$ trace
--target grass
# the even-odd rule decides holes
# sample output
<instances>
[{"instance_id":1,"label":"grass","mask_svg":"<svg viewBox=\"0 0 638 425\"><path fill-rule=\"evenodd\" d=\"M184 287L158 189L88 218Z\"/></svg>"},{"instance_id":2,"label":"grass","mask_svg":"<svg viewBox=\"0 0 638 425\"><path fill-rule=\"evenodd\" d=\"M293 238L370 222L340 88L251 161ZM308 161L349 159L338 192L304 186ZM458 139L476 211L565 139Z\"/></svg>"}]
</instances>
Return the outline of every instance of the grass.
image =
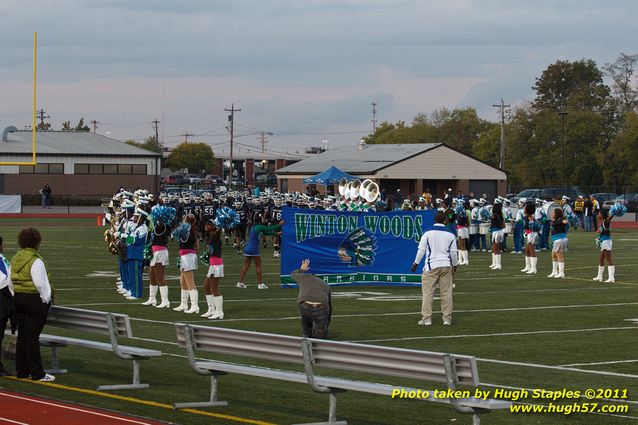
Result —
<instances>
[{"instance_id":1,"label":"grass","mask_svg":"<svg viewBox=\"0 0 638 425\"><path fill-rule=\"evenodd\" d=\"M419 287L334 287L334 310L330 336L336 340L369 341L374 344L472 355L476 356L483 390L494 390L493 386L579 390L590 388L625 388L629 390L630 411L617 416L584 414L514 414L496 411L482 417L485 424L624 424L638 418L638 364L636 323L629 320L638 318L638 280L634 272L638 263L633 251L638 231L614 232L614 258L617 265L616 284L593 283L598 253L591 233L571 232L565 279L548 279L551 264L548 252L540 253L538 276L522 275L523 256L504 253L502 271L489 271L490 254L470 253L471 265L459 268L454 296L454 326L443 327L438 312L430 328L416 327L421 303ZM232 418L177 411L168 408L173 402L206 400L209 392L209 378L196 375L189 367L183 350L175 345L174 322L186 322L299 336L300 329L295 302L296 290L278 287L278 260L272 258L272 248L263 251L265 277L272 289L258 292L253 268L248 274L246 291L235 288L242 257L228 246L224 250L226 276L222 281L226 319L216 322L164 309L160 310L125 300L114 291L116 259L108 253L102 238L103 229L94 227L94 220L41 220L36 223L44 236L41 251L49 267L56 290L55 304L130 314L135 339L123 343L162 350L165 356L142 363L141 378L152 385L148 390L109 392L118 399L10 379L0 379L0 387L76 402L182 424L223 424L240 423ZM220 398L229 401L229 407L199 410L215 415L225 415L279 424L318 422L327 418L328 397L313 393L308 386L240 376L227 376L220 379ZM338 417L354 424L470 423L472 417L455 413L451 407L347 392L338 396ZM113 354L69 346L61 351L61 365L71 372L57 377L56 384L91 390L99 385L125 383L131 380L130 364L117 359ZM4 236L6 256L10 258L16 250L15 238L20 228L34 221L0 219L0 235ZM430 389L437 386L427 382L367 377L398 385L410 385ZM178 302L177 268L168 268L171 301ZM118 397L129 397L163 404L151 407ZM202 265L196 274L198 285L203 283L206 271ZM42 349L45 365L49 362L50 350ZM547 404L548 400L528 399L529 403ZM200 305L203 311L205 303L200 286ZM172 263L176 258L176 247L171 247ZM585 398L560 402L589 402ZM239 358L235 362L261 363ZM200 353L201 357L214 358L207 353ZM600 404L620 404L600 400Z\"/></svg>"}]
</instances>

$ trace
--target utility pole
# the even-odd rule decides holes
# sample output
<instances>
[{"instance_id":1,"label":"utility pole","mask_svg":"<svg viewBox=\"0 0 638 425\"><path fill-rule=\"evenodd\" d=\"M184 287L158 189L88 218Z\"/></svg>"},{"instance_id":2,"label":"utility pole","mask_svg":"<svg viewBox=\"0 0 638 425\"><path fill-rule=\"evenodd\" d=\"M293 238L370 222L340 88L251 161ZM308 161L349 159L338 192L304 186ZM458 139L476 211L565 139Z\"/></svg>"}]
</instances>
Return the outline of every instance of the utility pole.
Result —
<instances>
[{"instance_id":1,"label":"utility pole","mask_svg":"<svg viewBox=\"0 0 638 425\"><path fill-rule=\"evenodd\" d=\"M180 135L185 137L184 143L188 143L188 137L192 137L195 135L187 132L186 132L183 134Z\"/></svg>"},{"instance_id":2,"label":"utility pole","mask_svg":"<svg viewBox=\"0 0 638 425\"><path fill-rule=\"evenodd\" d=\"M93 120L89 122L91 123L93 128L93 132L94 134L96 133L97 125L99 122L95 120Z\"/></svg>"},{"instance_id":3,"label":"utility pole","mask_svg":"<svg viewBox=\"0 0 638 425\"><path fill-rule=\"evenodd\" d=\"M44 123L44 119L50 118L50 116L46 115L45 117L45 111L42 109L36 112L36 113L40 120L40 128L43 132L45 130Z\"/></svg>"},{"instance_id":4,"label":"utility pole","mask_svg":"<svg viewBox=\"0 0 638 425\"><path fill-rule=\"evenodd\" d=\"M232 186L233 161L233 151L234 129L234 116L235 112L240 112L242 109L235 109L233 102L231 109L224 108L226 112L230 112L230 115L228 115L228 119L230 123L230 163L228 179L228 190L231 190Z\"/></svg>"},{"instance_id":5,"label":"utility pole","mask_svg":"<svg viewBox=\"0 0 638 425\"><path fill-rule=\"evenodd\" d=\"M261 152L264 153L265 153L265 144L269 142L268 141L266 137L266 132L262 131L259 134L258 141L260 141L261 145Z\"/></svg>"},{"instance_id":6,"label":"utility pole","mask_svg":"<svg viewBox=\"0 0 638 425\"><path fill-rule=\"evenodd\" d=\"M160 121L156 119L152 121L153 127L155 131L155 135L157 148L158 152L162 153L161 152L159 139L158 130L158 125L160 122Z\"/></svg>"},{"instance_id":7,"label":"utility pole","mask_svg":"<svg viewBox=\"0 0 638 425\"><path fill-rule=\"evenodd\" d=\"M376 116L376 107L377 103L373 102L371 103L372 107L372 120L371 118L373 132L371 133L374 135L376 131L376 125L377 121Z\"/></svg>"},{"instance_id":8,"label":"utility pole","mask_svg":"<svg viewBox=\"0 0 638 425\"><path fill-rule=\"evenodd\" d=\"M505 108L509 108L511 105L505 105L503 100L501 97L501 104L494 104L493 107L499 108L499 112L501 123L500 143L499 168L504 169L505 144Z\"/></svg>"}]
</instances>

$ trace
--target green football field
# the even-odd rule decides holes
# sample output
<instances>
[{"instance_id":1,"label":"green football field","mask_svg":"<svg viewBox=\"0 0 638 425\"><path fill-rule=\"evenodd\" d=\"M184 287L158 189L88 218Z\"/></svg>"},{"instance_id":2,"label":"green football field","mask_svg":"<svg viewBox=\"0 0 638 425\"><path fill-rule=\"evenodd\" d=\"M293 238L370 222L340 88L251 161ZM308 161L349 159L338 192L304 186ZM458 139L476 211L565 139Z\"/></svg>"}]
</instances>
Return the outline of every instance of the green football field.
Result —
<instances>
[{"instance_id":1,"label":"green football field","mask_svg":"<svg viewBox=\"0 0 638 425\"><path fill-rule=\"evenodd\" d=\"M490 253L470 253L470 265L459 268L454 296L454 322L452 327L442 327L438 298L431 328L417 326L421 304L420 287L333 287L334 312L330 330L332 339L477 356L481 390L510 389L584 390L589 389L627 390L627 400L598 399L593 401L621 412L612 414L518 414L502 411L482 415L483 424L638 424L638 280L636 276L638 231L615 230L613 234L616 284L594 283L598 255L593 233L571 232L565 279L545 278L551 271L550 253L540 253L537 276L523 275L524 256L504 253L502 271L490 271ZM115 292L116 258L106 251L102 228L95 227L94 220L38 219L32 220L0 219L0 234L5 240L5 254L9 259L16 250L16 237L21 226L36 225L44 235L41 249L56 288L56 305L125 313L131 317L134 338L121 343L161 350L165 356L142 362L141 381L152 384L148 390L95 392L97 385L129 383L132 365L106 352L70 346L61 350L61 367L70 370L50 385L1 378L1 388L61 399L181 424L304 423L327 420L328 396L313 393L309 386L228 374L220 379L219 398L230 402L227 407L184 412L170 409L172 402L203 401L209 397L210 380L191 371L184 350L176 346L174 324L178 322L199 324L299 336L300 328L295 302L296 290L279 288L279 261L273 258L271 246L263 251L265 277L270 290L257 290L253 268L247 276L248 290L235 288L242 258L230 247L224 248L225 276L222 280L225 320L213 321L167 309L158 309L127 300ZM428 424L471 423L471 416L457 413L450 406L355 393L338 395L338 418L352 424ZM429 382L411 382L393 378L356 376L365 379L426 389L443 388ZM178 268L168 268L171 301L176 307L179 297ZM206 269L202 264L196 275L200 291L200 310L206 311L202 286ZM556 403L579 404L593 402L585 398L560 400ZM521 403L548 404L547 400L528 398ZM262 365L256 360L236 358L231 361ZM50 361L50 349L42 348L45 365ZM171 245L171 262L175 264L177 248ZM51 327L44 332L73 334ZM199 357L213 359L214 354L199 352ZM143 302L149 293L145 286Z\"/></svg>"}]
</instances>

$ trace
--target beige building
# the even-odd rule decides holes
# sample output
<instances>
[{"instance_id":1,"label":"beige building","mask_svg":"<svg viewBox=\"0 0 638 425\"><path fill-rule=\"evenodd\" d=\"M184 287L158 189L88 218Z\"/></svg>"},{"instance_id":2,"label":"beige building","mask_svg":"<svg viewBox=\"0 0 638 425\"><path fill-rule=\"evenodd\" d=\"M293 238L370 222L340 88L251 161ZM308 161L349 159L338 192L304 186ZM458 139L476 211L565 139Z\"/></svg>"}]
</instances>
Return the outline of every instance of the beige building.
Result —
<instances>
[{"instance_id":1,"label":"beige building","mask_svg":"<svg viewBox=\"0 0 638 425\"><path fill-rule=\"evenodd\" d=\"M356 146L336 148L314 156L276 171L279 190L304 192L307 186L303 184L303 179L317 174L332 166L361 179L372 179L390 195L400 189L403 198L412 194L419 195L429 188L433 196L440 197L448 188L452 188L455 194L460 189L465 195L472 191L478 196L485 193L491 198L497 195L505 195L507 190L507 176L504 171L455 150L441 143L423 143L421 144L360 144Z\"/></svg>"}]
</instances>

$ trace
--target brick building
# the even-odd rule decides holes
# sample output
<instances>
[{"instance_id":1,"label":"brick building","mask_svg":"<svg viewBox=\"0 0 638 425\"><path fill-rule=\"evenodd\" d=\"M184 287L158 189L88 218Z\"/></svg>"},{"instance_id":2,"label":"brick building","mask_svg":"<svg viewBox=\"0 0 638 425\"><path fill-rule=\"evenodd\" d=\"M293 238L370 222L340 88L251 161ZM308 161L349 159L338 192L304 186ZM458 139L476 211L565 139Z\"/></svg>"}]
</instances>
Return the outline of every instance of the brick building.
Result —
<instances>
[{"instance_id":1,"label":"brick building","mask_svg":"<svg viewBox=\"0 0 638 425\"><path fill-rule=\"evenodd\" d=\"M27 195L36 194L46 184L50 184L54 195L70 195L76 197L94 198L110 196L121 187L133 189L145 188L155 192L159 190L159 170L161 170L161 155L101 135L88 132L60 131L37 132L36 158L37 166L13 165L0 165L0 194L16 194ZM12 126L4 130L0 148L0 162L30 162L32 158L32 131L21 131Z\"/></svg>"},{"instance_id":2,"label":"brick building","mask_svg":"<svg viewBox=\"0 0 638 425\"><path fill-rule=\"evenodd\" d=\"M485 192L492 199L496 194L505 195L507 191L507 176L504 171L455 150L441 143L401 144L375 144L367 145L363 143L356 146L341 147L330 150L276 171L279 190L305 192L303 179L317 174L332 166L361 179L371 179L389 194L399 189L404 197L413 194L420 194L428 188L435 197L441 197L445 190L452 188L455 194L459 189L465 194L472 191L479 196Z\"/></svg>"}]
</instances>

